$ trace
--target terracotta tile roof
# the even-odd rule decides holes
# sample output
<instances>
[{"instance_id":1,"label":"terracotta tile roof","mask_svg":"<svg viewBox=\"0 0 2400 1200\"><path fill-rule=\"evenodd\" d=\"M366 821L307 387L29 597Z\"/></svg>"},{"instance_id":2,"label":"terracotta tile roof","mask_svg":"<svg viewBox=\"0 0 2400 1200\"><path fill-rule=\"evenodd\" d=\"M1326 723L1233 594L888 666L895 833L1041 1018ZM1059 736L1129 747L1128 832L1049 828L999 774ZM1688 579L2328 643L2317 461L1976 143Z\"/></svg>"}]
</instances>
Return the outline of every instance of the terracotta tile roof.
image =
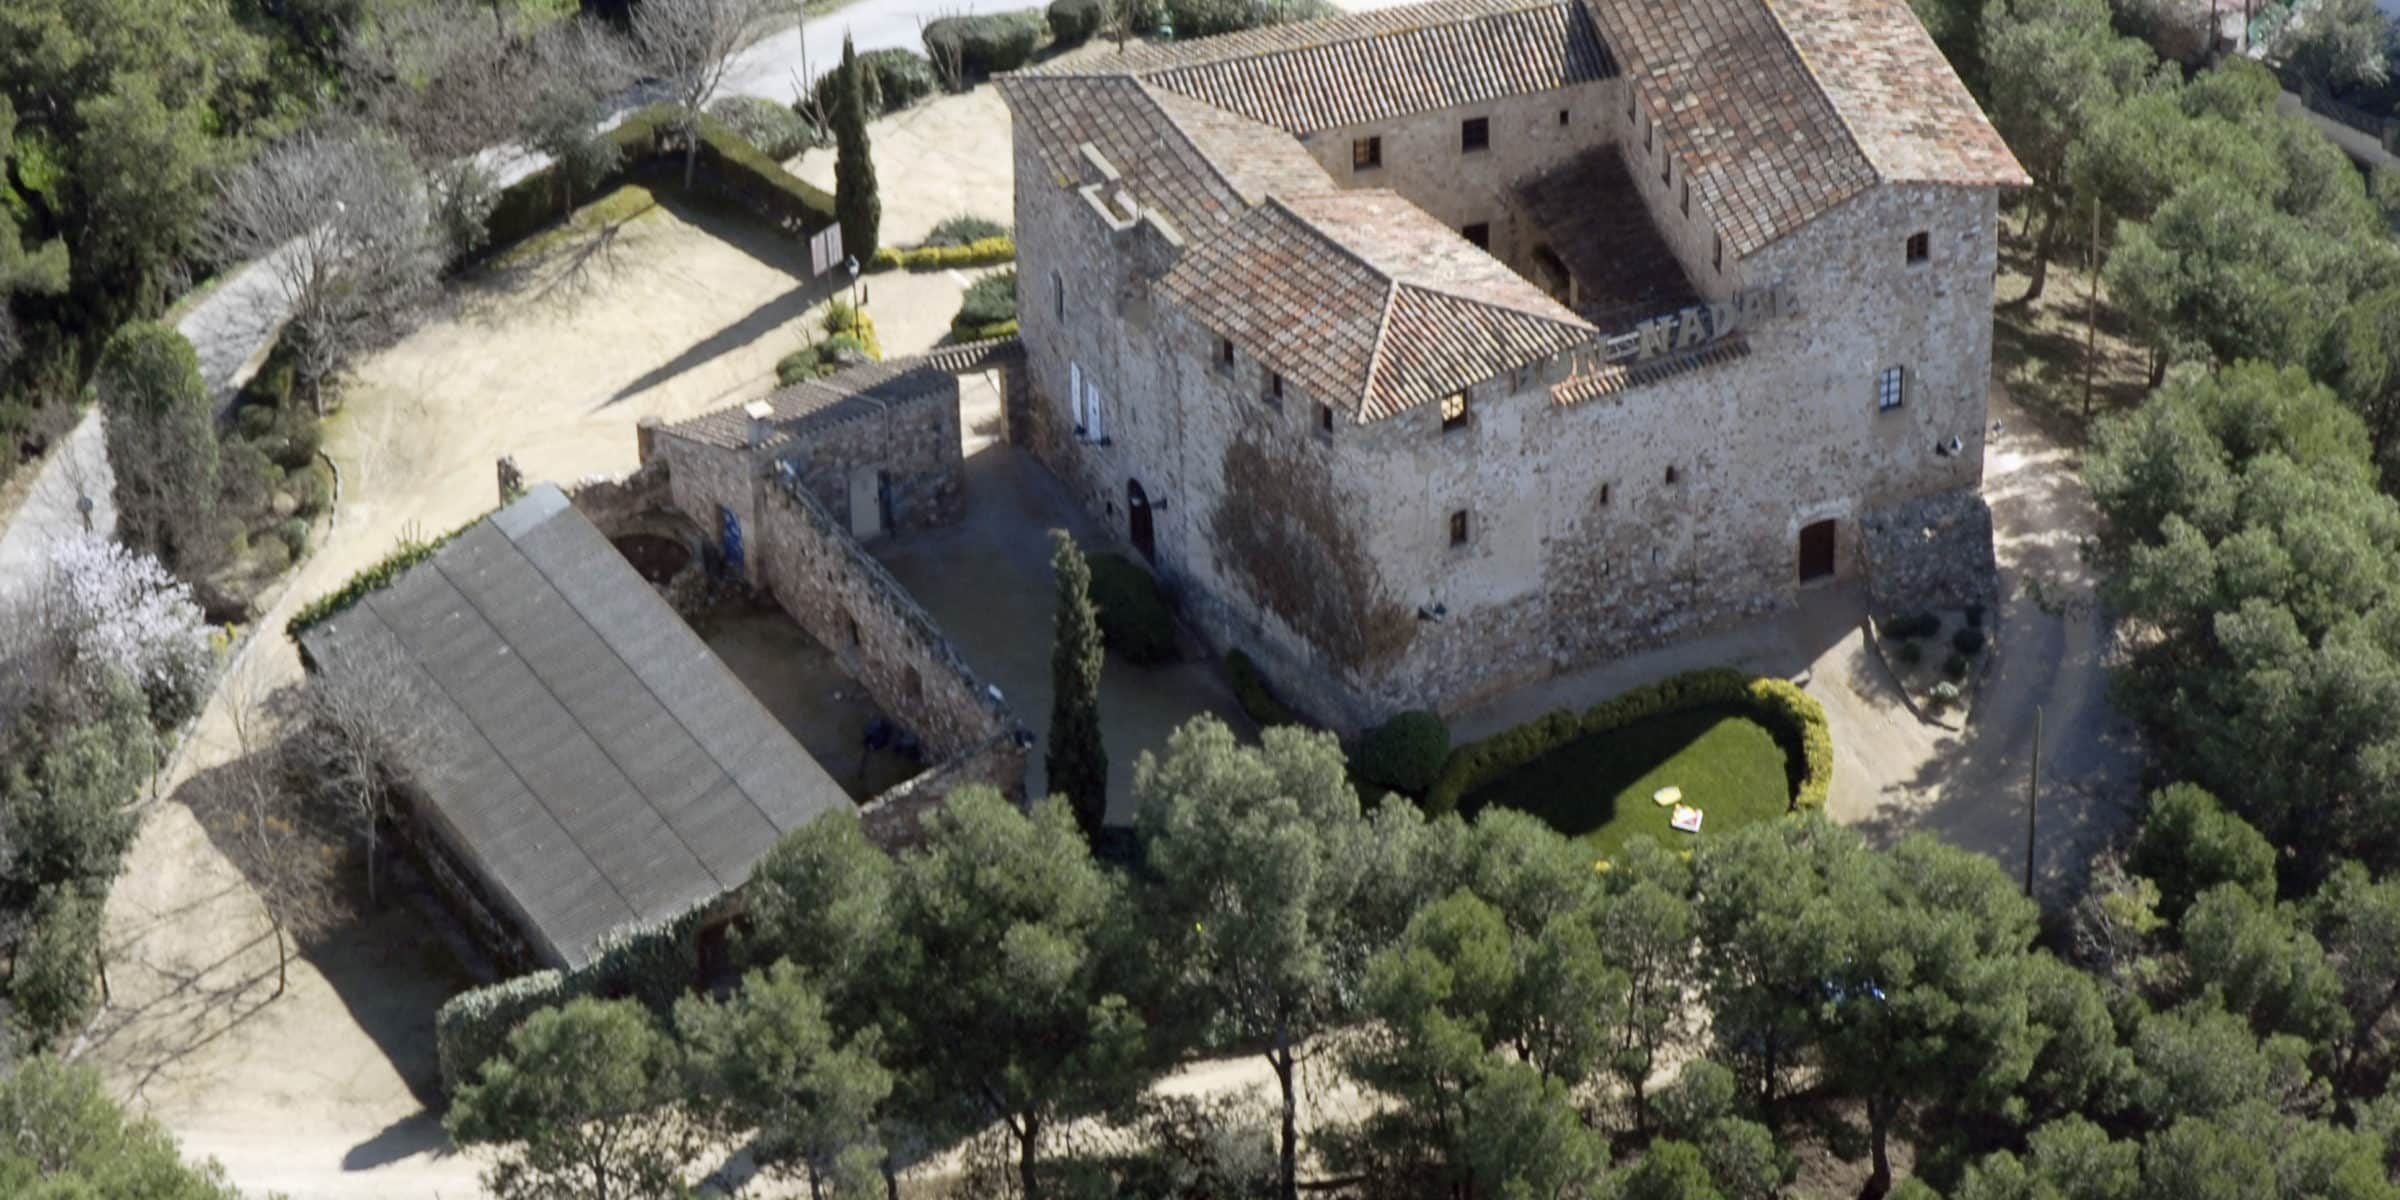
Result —
<instances>
[{"instance_id":1,"label":"terracotta tile roof","mask_svg":"<svg viewBox=\"0 0 2400 1200\"><path fill-rule=\"evenodd\" d=\"M1307 393L1364 423L1389 417L1591 339L1592 328L1420 209L1386 190L1275 197L1216 237L1192 247L1160 282L1161 291Z\"/></svg>"},{"instance_id":2,"label":"terracotta tile roof","mask_svg":"<svg viewBox=\"0 0 2400 1200\"><path fill-rule=\"evenodd\" d=\"M861 364L821 378L778 389L764 398L774 430L765 444L775 444L883 411L891 404L946 392L955 376L1022 361L1022 343L1014 336L938 348L927 354ZM660 433L726 449L741 449L750 443L751 419L747 403L717 410L662 427Z\"/></svg>"},{"instance_id":3,"label":"terracotta tile roof","mask_svg":"<svg viewBox=\"0 0 2400 1200\"><path fill-rule=\"evenodd\" d=\"M1597 371L1565 379L1551 388L1552 403L1559 407L1569 407L1651 384L1663 379L1746 357L1749 353L1746 337L1737 334L1691 353L1661 357L1647 362L1610 365Z\"/></svg>"},{"instance_id":4,"label":"terracotta tile roof","mask_svg":"<svg viewBox=\"0 0 2400 1200\"><path fill-rule=\"evenodd\" d=\"M1880 180L2021 187L2025 176L1902 0L1686 0L1637 4L1629 0L1585 0L1660 135L1738 258L1764 247Z\"/></svg>"},{"instance_id":5,"label":"terracotta tile roof","mask_svg":"<svg viewBox=\"0 0 2400 1200\"><path fill-rule=\"evenodd\" d=\"M1847 125L1857 145L1885 181L2029 187L2030 180L1904 0L1774 0L1796 50Z\"/></svg>"},{"instance_id":6,"label":"terracotta tile roof","mask_svg":"<svg viewBox=\"0 0 2400 1200\"><path fill-rule=\"evenodd\" d=\"M1123 53L1080 54L1021 72L1016 76L1131 75L1293 133L1363 123L1612 77L1615 68L1591 24L1574 0L1437 0L1427 3L1249 30L1191 41L1130 47Z\"/></svg>"}]
</instances>

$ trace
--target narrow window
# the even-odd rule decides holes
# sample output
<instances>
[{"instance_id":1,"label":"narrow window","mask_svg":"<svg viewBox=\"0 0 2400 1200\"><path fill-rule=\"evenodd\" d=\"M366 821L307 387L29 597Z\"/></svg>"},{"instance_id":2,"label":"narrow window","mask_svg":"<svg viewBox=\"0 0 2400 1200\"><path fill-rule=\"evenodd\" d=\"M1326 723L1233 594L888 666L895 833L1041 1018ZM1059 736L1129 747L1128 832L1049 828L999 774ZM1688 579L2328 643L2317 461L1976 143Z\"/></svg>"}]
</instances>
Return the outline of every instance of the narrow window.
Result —
<instances>
[{"instance_id":1,"label":"narrow window","mask_svg":"<svg viewBox=\"0 0 2400 1200\"><path fill-rule=\"evenodd\" d=\"M1713 265L1715 270L1721 273L1723 268L1723 253L1724 249L1723 240L1721 234L1714 237Z\"/></svg>"},{"instance_id":2,"label":"narrow window","mask_svg":"<svg viewBox=\"0 0 2400 1200\"><path fill-rule=\"evenodd\" d=\"M1284 377L1279 373L1271 374L1266 399L1270 406L1280 409L1284 394Z\"/></svg>"},{"instance_id":3,"label":"narrow window","mask_svg":"<svg viewBox=\"0 0 2400 1200\"><path fill-rule=\"evenodd\" d=\"M1627 91L1627 100L1626 115L1629 122L1636 121L1638 109L1638 98L1629 85Z\"/></svg>"},{"instance_id":4,"label":"narrow window","mask_svg":"<svg viewBox=\"0 0 2400 1200\"><path fill-rule=\"evenodd\" d=\"M1901 408L1904 400L1904 369L1896 366L1883 370L1878 378L1876 396L1879 411L1889 411Z\"/></svg>"},{"instance_id":5,"label":"narrow window","mask_svg":"<svg viewBox=\"0 0 2400 1200\"><path fill-rule=\"evenodd\" d=\"M1612 494L1612 486L1605 482L1600 485L1598 500L1600 505L1605 506L1611 502Z\"/></svg>"},{"instance_id":6,"label":"narrow window","mask_svg":"<svg viewBox=\"0 0 2400 1200\"><path fill-rule=\"evenodd\" d=\"M1321 403L1317 405L1319 433L1324 436L1330 436L1334 429L1335 419L1334 410L1328 405Z\"/></svg>"},{"instance_id":7,"label":"narrow window","mask_svg":"<svg viewBox=\"0 0 2400 1200\"><path fill-rule=\"evenodd\" d=\"M1480 249L1488 251L1490 244L1490 225L1484 221L1465 225L1461 231L1466 240Z\"/></svg>"},{"instance_id":8,"label":"narrow window","mask_svg":"<svg viewBox=\"0 0 2400 1200\"><path fill-rule=\"evenodd\" d=\"M1682 216L1688 218L1690 214L1691 196L1688 173L1682 184L1680 204Z\"/></svg>"},{"instance_id":9,"label":"narrow window","mask_svg":"<svg viewBox=\"0 0 2400 1200\"><path fill-rule=\"evenodd\" d=\"M1559 127L1566 127L1569 123L1569 110L1560 109L1557 115Z\"/></svg>"},{"instance_id":10,"label":"narrow window","mask_svg":"<svg viewBox=\"0 0 2400 1200\"><path fill-rule=\"evenodd\" d=\"M1913 264L1928 261L1930 254L1929 232L1917 232L1907 237L1905 253L1907 262Z\"/></svg>"},{"instance_id":11,"label":"narrow window","mask_svg":"<svg viewBox=\"0 0 2400 1200\"><path fill-rule=\"evenodd\" d=\"M1443 398L1440 408L1442 430L1446 433L1465 426L1468 420L1467 397L1463 391Z\"/></svg>"},{"instance_id":12,"label":"narrow window","mask_svg":"<svg viewBox=\"0 0 2400 1200\"><path fill-rule=\"evenodd\" d=\"M1448 524L1450 545L1457 546L1466 544L1469 539L1469 513L1465 510L1457 510L1450 515Z\"/></svg>"},{"instance_id":13,"label":"narrow window","mask_svg":"<svg viewBox=\"0 0 2400 1200\"><path fill-rule=\"evenodd\" d=\"M1660 173L1662 186L1671 185L1672 177L1673 159L1662 155L1660 163Z\"/></svg>"},{"instance_id":14,"label":"narrow window","mask_svg":"<svg viewBox=\"0 0 2400 1200\"><path fill-rule=\"evenodd\" d=\"M843 615L848 643L852 646L857 646L861 644L862 638L860 626L854 616L846 612Z\"/></svg>"},{"instance_id":15,"label":"narrow window","mask_svg":"<svg viewBox=\"0 0 2400 1200\"><path fill-rule=\"evenodd\" d=\"M1365 170L1378 168L1382 165L1380 136L1370 136L1353 140L1353 170Z\"/></svg>"},{"instance_id":16,"label":"narrow window","mask_svg":"<svg viewBox=\"0 0 2400 1200\"><path fill-rule=\"evenodd\" d=\"M923 685L921 675L914 666L904 666L903 689L906 700L913 703L923 701Z\"/></svg>"},{"instance_id":17,"label":"narrow window","mask_svg":"<svg viewBox=\"0 0 2400 1200\"><path fill-rule=\"evenodd\" d=\"M1489 148L1489 120L1485 117L1476 117L1463 120L1461 126L1461 147L1463 154L1483 151Z\"/></svg>"},{"instance_id":18,"label":"narrow window","mask_svg":"<svg viewBox=\"0 0 2400 1200\"><path fill-rule=\"evenodd\" d=\"M1646 153L1656 154L1656 126L1655 121L1646 122L1645 145Z\"/></svg>"},{"instance_id":19,"label":"narrow window","mask_svg":"<svg viewBox=\"0 0 2400 1200\"><path fill-rule=\"evenodd\" d=\"M1217 355L1217 362L1220 368L1230 369L1234 365L1235 357L1234 345L1230 339L1221 336L1218 340Z\"/></svg>"},{"instance_id":20,"label":"narrow window","mask_svg":"<svg viewBox=\"0 0 2400 1200\"><path fill-rule=\"evenodd\" d=\"M1063 322L1064 314L1064 290L1063 277L1060 272L1053 270L1051 274L1054 296L1054 317L1058 320Z\"/></svg>"},{"instance_id":21,"label":"narrow window","mask_svg":"<svg viewBox=\"0 0 2400 1200\"><path fill-rule=\"evenodd\" d=\"M1680 476L1678 468L1671 465L1666 468L1664 478L1666 484L1673 485L1679 482Z\"/></svg>"}]
</instances>

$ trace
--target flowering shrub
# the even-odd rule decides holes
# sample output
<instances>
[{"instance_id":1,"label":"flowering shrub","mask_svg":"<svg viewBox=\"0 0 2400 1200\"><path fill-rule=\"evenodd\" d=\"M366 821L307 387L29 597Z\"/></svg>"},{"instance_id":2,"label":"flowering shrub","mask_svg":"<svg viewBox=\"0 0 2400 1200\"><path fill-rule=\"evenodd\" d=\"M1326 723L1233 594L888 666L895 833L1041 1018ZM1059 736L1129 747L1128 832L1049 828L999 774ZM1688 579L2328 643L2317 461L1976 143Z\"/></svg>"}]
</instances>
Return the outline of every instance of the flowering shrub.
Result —
<instances>
[{"instance_id":1,"label":"flowering shrub","mask_svg":"<svg viewBox=\"0 0 2400 1200\"><path fill-rule=\"evenodd\" d=\"M105 689L112 673L136 685L147 698L153 722L163 728L179 723L198 709L213 661L206 624L188 588L155 559L101 537L85 536L57 546L37 609L43 631L79 685L95 694Z\"/></svg>"}]
</instances>

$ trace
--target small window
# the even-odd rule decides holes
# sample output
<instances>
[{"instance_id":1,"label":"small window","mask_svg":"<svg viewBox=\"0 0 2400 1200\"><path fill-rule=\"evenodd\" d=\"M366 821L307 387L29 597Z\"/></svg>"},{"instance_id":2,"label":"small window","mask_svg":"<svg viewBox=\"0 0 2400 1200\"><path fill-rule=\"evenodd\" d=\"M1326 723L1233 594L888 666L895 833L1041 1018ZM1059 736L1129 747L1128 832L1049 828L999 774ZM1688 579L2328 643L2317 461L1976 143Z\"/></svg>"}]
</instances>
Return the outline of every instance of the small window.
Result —
<instances>
[{"instance_id":1,"label":"small window","mask_svg":"<svg viewBox=\"0 0 2400 1200\"><path fill-rule=\"evenodd\" d=\"M1660 161L1660 174L1662 186L1671 185L1672 181L1673 160L1669 157L1662 155Z\"/></svg>"},{"instance_id":2,"label":"small window","mask_svg":"<svg viewBox=\"0 0 2400 1200\"><path fill-rule=\"evenodd\" d=\"M1328 405L1321 403L1317 405L1318 421L1318 430L1321 435L1330 436L1334 429L1335 419L1334 410Z\"/></svg>"},{"instance_id":3,"label":"small window","mask_svg":"<svg viewBox=\"0 0 2400 1200\"><path fill-rule=\"evenodd\" d=\"M1878 376L1876 396L1879 411L1890 411L1903 407L1905 382L1903 368L1895 366L1886 369Z\"/></svg>"},{"instance_id":4,"label":"small window","mask_svg":"<svg viewBox=\"0 0 2400 1200\"><path fill-rule=\"evenodd\" d=\"M1628 121L1632 122L1636 120L1638 109L1638 98L1629 85L1627 89L1627 101L1626 116Z\"/></svg>"},{"instance_id":5,"label":"small window","mask_svg":"<svg viewBox=\"0 0 2400 1200\"><path fill-rule=\"evenodd\" d=\"M1723 268L1724 246L1721 234L1715 236L1714 242L1713 261L1714 269L1721 273Z\"/></svg>"},{"instance_id":6,"label":"small window","mask_svg":"<svg viewBox=\"0 0 2400 1200\"><path fill-rule=\"evenodd\" d=\"M1489 148L1489 119L1485 117L1476 117L1463 120L1461 126L1461 148L1464 153L1480 152Z\"/></svg>"},{"instance_id":7,"label":"small window","mask_svg":"<svg viewBox=\"0 0 2400 1200\"><path fill-rule=\"evenodd\" d=\"M1490 246L1490 225L1484 221L1465 225L1461 231L1465 239L1478 248L1488 251Z\"/></svg>"},{"instance_id":8,"label":"small window","mask_svg":"<svg viewBox=\"0 0 2400 1200\"><path fill-rule=\"evenodd\" d=\"M1646 153L1656 154L1656 125L1654 121L1646 122L1645 143L1645 149Z\"/></svg>"},{"instance_id":9,"label":"small window","mask_svg":"<svg viewBox=\"0 0 2400 1200\"><path fill-rule=\"evenodd\" d=\"M1230 368L1234 365L1235 357L1234 343L1228 338L1220 337L1218 341L1217 354L1217 362L1220 368Z\"/></svg>"},{"instance_id":10,"label":"small window","mask_svg":"<svg viewBox=\"0 0 2400 1200\"><path fill-rule=\"evenodd\" d=\"M1467 397L1463 391L1444 397L1440 404L1441 428L1445 433L1466 426L1468 419Z\"/></svg>"},{"instance_id":11,"label":"small window","mask_svg":"<svg viewBox=\"0 0 2400 1200\"><path fill-rule=\"evenodd\" d=\"M1681 187L1681 197L1680 201L1681 215L1688 218L1690 214L1691 198L1691 192L1687 175Z\"/></svg>"},{"instance_id":12,"label":"small window","mask_svg":"<svg viewBox=\"0 0 2400 1200\"><path fill-rule=\"evenodd\" d=\"M1918 232L1910 235L1906 240L1905 247L1906 262L1913 264L1927 262L1930 256L1930 241L1928 232Z\"/></svg>"},{"instance_id":13,"label":"small window","mask_svg":"<svg viewBox=\"0 0 2400 1200\"><path fill-rule=\"evenodd\" d=\"M1063 277L1060 272L1053 270L1051 274L1054 296L1054 317L1063 322L1064 316L1064 288Z\"/></svg>"},{"instance_id":14,"label":"small window","mask_svg":"<svg viewBox=\"0 0 2400 1200\"><path fill-rule=\"evenodd\" d=\"M1459 546L1468 543L1470 533L1469 514L1466 510L1457 510L1450 515L1448 523L1450 545Z\"/></svg>"},{"instance_id":15,"label":"small window","mask_svg":"<svg viewBox=\"0 0 2400 1200\"><path fill-rule=\"evenodd\" d=\"M1612 497L1612 485L1604 482L1600 486L1598 497L1599 504L1603 506L1610 504Z\"/></svg>"},{"instance_id":16,"label":"small window","mask_svg":"<svg viewBox=\"0 0 2400 1200\"><path fill-rule=\"evenodd\" d=\"M1677 484L1681 478L1677 467L1670 465L1665 469L1664 478L1666 484L1671 485Z\"/></svg>"},{"instance_id":17,"label":"small window","mask_svg":"<svg viewBox=\"0 0 2400 1200\"><path fill-rule=\"evenodd\" d=\"M1284 377L1279 373L1270 374L1269 386L1266 396L1267 402L1273 407L1280 408L1284 395Z\"/></svg>"},{"instance_id":18,"label":"small window","mask_svg":"<svg viewBox=\"0 0 2400 1200\"><path fill-rule=\"evenodd\" d=\"M1378 168L1382 165L1380 136L1370 136L1353 140L1353 170L1365 170Z\"/></svg>"},{"instance_id":19,"label":"small window","mask_svg":"<svg viewBox=\"0 0 2400 1200\"><path fill-rule=\"evenodd\" d=\"M846 612L843 616L848 644L852 646L861 645L862 637L860 626L854 616Z\"/></svg>"},{"instance_id":20,"label":"small window","mask_svg":"<svg viewBox=\"0 0 2400 1200\"><path fill-rule=\"evenodd\" d=\"M1569 124L1569 110L1562 109L1557 112L1558 125L1563 128Z\"/></svg>"}]
</instances>

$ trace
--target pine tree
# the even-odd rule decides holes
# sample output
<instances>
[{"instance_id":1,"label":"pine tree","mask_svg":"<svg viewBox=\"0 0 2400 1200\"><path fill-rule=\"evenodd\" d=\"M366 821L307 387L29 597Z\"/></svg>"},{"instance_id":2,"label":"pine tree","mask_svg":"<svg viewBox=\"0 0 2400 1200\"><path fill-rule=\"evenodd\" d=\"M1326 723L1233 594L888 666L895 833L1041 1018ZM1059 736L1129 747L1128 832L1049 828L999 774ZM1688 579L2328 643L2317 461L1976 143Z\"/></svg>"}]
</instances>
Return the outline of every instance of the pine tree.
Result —
<instances>
[{"instance_id":1,"label":"pine tree","mask_svg":"<svg viewBox=\"0 0 2400 1200\"><path fill-rule=\"evenodd\" d=\"M1104 654L1095 610L1089 598L1090 569L1071 536L1062 529L1051 532L1055 547L1052 564L1058 590L1053 661L1053 704L1045 766L1050 794L1066 796L1087 839L1099 834L1106 810L1107 762L1099 725L1099 688Z\"/></svg>"},{"instance_id":2,"label":"pine tree","mask_svg":"<svg viewBox=\"0 0 2400 1200\"><path fill-rule=\"evenodd\" d=\"M856 258L863 266L876 248L880 221L880 204L866 127L867 118L863 69L857 61L852 44L846 36L833 122L837 146L836 179L836 211L845 253Z\"/></svg>"}]
</instances>

